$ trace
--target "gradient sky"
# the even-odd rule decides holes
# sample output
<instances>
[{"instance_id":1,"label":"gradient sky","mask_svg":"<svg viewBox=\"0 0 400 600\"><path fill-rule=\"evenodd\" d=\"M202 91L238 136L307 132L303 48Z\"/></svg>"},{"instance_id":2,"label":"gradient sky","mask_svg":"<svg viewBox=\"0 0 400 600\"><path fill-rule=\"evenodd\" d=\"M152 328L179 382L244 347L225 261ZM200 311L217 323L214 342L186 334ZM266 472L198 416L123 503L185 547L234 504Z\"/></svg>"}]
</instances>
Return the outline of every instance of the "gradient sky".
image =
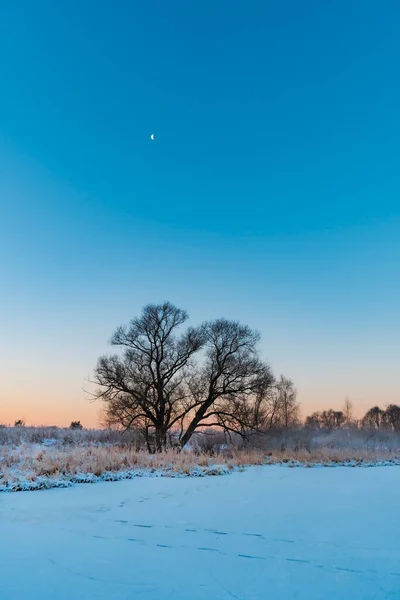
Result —
<instances>
[{"instance_id":1,"label":"gradient sky","mask_svg":"<svg viewBox=\"0 0 400 600\"><path fill-rule=\"evenodd\" d=\"M90 427L97 424L98 406L90 403L83 389L114 328L138 314L144 304L167 299L188 310L193 322L220 316L238 319L262 331L262 351L277 374L282 372L296 382L304 415L316 408L340 408L347 396L355 403L359 414L375 403L399 402L400 278L400 3L396 0L283 1L186 1L2 0L0 18L0 423L23 418L29 423L68 424L75 419Z\"/></svg>"}]
</instances>

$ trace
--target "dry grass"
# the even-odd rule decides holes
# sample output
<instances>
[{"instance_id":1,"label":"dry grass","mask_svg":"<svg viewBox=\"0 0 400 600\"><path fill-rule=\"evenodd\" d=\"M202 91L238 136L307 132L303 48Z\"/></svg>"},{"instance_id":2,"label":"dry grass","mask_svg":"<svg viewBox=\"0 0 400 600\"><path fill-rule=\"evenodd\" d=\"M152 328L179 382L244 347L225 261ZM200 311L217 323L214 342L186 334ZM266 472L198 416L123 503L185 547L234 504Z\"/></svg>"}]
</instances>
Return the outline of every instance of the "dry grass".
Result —
<instances>
[{"instance_id":1,"label":"dry grass","mask_svg":"<svg viewBox=\"0 0 400 600\"><path fill-rule=\"evenodd\" d=\"M372 450L319 448L311 451L302 449L296 451L290 450L268 452L266 453L259 450L251 450L249 451L241 450L233 454L232 462L236 466L259 465L264 464L292 464L296 467L299 463L306 466L321 465L343 464L347 463L372 464L384 461L400 462L400 452L396 452L389 450Z\"/></svg>"},{"instance_id":2,"label":"dry grass","mask_svg":"<svg viewBox=\"0 0 400 600\"><path fill-rule=\"evenodd\" d=\"M192 450L179 452L172 449L161 454L153 455L142 449L138 435L133 431L121 436L119 432L91 430L75 431L57 428L0 427L0 490L38 489L77 482L94 481L98 479L120 479L143 475L155 475L170 476L219 474L234 468L243 468L250 465L273 464L286 464L290 466L307 466L344 464L352 466L371 465L384 461L393 464L400 464L400 435L388 432L369 432L356 429L322 434L301 429L287 432L270 432L260 437L253 438L251 447L244 446L242 440L237 439L229 447L223 433L213 432L206 436L197 434L191 439Z\"/></svg>"},{"instance_id":3,"label":"dry grass","mask_svg":"<svg viewBox=\"0 0 400 600\"><path fill-rule=\"evenodd\" d=\"M215 458L204 455L199 456L188 452L178 453L172 450L156 455L152 455L143 451L137 451L128 448L108 447L93 447L83 448L79 447L63 448L47 448L34 451L29 446L13 449L4 449L0 450L1 458L1 470L16 470L35 473L36 476L60 476L81 473L92 473L99 476L106 472L116 472L129 469L154 469L187 472L196 466L208 466L217 462ZM227 462L225 458L222 462Z\"/></svg>"},{"instance_id":4,"label":"dry grass","mask_svg":"<svg viewBox=\"0 0 400 600\"><path fill-rule=\"evenodd\" d=\"M45 478L47 480L73 480L75 476L80 476L84 482L84 476L89 474L99 478L107 474L118 473L124 473L129 475L132 471L151 473L158 472L166 476L183 475L189 475L197 469L208 468L218 464L223 464L229 469L234 467L234 462L226 457L212 457L208 455L197 455L191 452L184 452L178 453L172 450L156 455L124 447L81 447L77 446L66 448L36 448L27 445L14 448L0 447L0 490L12 486L21 481L32 482Z\"/></svg>"},{"instance_id":5,"label":"dry grass","mask_svg":"<svg viewBox=\"0 0 400 600\"><path fill-rule=\"evenodd\" d=\"M144 451L137 451L128 447L75 446L65 447L45 447L29 444L24 444L17 447L0 447L0 488L7 489L12 487L23 490L17 484L22 481L26 482L49 481L72 481L78 476L85 480L83 476L90 474L98 479L111 474L129 474L142 471L148 474L157 472L166 476L198 474L199 469L204 469L203 474L207 474L206 470L217 465L225 465L226 469L241 468L251 465L274 464L302 465L311 466L318 465L349 464L353 466L388 461L400 465L400 454L393 451L359 450L321 448L311 452L306 450L265 452L260 450L228 450L223 453L212 455L190 451L178 452L170 450L160 454L151 455ZM42 487L52 487L49 483Z\"/></svg>"},{"instance_id":6,"label":"dry grass","mask_svg":"<svg viewBox=\"0 0 400 600\"><path fill-rule=\"evenodd\" d=\"M41 444L50 441L61 446L73 446L77 445L81 446L96 445L114 445L119 446L136 444L139 442L138 435L134 432L127 432L123 434L115 430L87 429L79 430L75 430L53 426L42 426L34 427L26 426L20 427L0 425L0 446L19 446L22 444Z\"/></svg>"}]
</instances>

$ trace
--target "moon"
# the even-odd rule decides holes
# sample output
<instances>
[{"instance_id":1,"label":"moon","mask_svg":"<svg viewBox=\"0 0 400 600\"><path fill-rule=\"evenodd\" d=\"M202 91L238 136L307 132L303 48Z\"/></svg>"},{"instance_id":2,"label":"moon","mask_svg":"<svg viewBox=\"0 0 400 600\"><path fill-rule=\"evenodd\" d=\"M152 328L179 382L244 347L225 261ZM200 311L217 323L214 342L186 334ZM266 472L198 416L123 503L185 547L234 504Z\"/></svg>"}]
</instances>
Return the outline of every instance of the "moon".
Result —
<instances>
[{"instance_id":1,"label":"moon","mask_svg":"<svg viewBox=\"0 0 400 600\"><path fill-rule=\"evenodd\" d=\"M154 134L151 134L150 138L153 142L155 138Z\"/></svg>"}]
</instances>

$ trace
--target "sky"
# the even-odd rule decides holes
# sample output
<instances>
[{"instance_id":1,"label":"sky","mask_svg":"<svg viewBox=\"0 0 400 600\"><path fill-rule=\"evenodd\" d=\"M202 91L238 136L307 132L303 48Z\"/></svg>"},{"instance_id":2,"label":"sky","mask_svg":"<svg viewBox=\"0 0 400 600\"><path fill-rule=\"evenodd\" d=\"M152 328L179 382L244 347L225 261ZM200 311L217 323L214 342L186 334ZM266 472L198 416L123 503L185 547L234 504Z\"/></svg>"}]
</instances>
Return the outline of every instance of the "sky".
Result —
<instances>
[{"instance_id":1,"label":"sky","mask_svg":"<svg viewBox=\"0 0 400 600\"><path fill-rule=\"evenodd\" d=\"M296 383L304 417L317 408L340 408L348 397L360 415L374 404L400 403L399 349L400 329L400 36L400 4L394 0L339 0L335 2L254 0L222 2L74 0L55 2L48 0L2 0L0 16L0 422L11 423L20 418L28 423L68 425L74 419L89 427L97 426L99 405L91 403L88 383L99 355L112 351L107 342L115 328L138 315L145 304L169 300L188 311L193 324L220 316L239 320L261 331L261 352L278 376L282 372Z\"/></svg>"}]
</instances>

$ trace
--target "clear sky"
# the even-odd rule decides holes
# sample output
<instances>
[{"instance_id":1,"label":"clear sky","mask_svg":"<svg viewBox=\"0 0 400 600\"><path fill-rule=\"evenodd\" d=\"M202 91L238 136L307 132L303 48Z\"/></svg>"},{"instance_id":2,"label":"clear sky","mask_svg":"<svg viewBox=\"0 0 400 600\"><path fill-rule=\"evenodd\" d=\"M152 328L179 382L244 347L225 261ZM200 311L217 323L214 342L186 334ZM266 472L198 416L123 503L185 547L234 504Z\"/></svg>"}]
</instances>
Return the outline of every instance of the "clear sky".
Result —
<instances>
[{"instance_id":1,"label":"clear sky","mask_svg":"<svg viewBox=\"0 0 400 600\"><path fill-rule=\"evenodd\" d=\"M400 334L400 7L398 0L273 1L100 0L2 0L0 16L0 423L22 418L31 423L66 424L78 419L88 426L97 425L97 410L82 389L114 329L138 314L145 303L169 300L188 310L194 323L220 316L239 319L261 331L263 352L275 371L291 377L297 385L304 415L316 408L341 407L347 395L361 412L376 403L400 402L399 348Z\"/></svg>"}]
</instances>

